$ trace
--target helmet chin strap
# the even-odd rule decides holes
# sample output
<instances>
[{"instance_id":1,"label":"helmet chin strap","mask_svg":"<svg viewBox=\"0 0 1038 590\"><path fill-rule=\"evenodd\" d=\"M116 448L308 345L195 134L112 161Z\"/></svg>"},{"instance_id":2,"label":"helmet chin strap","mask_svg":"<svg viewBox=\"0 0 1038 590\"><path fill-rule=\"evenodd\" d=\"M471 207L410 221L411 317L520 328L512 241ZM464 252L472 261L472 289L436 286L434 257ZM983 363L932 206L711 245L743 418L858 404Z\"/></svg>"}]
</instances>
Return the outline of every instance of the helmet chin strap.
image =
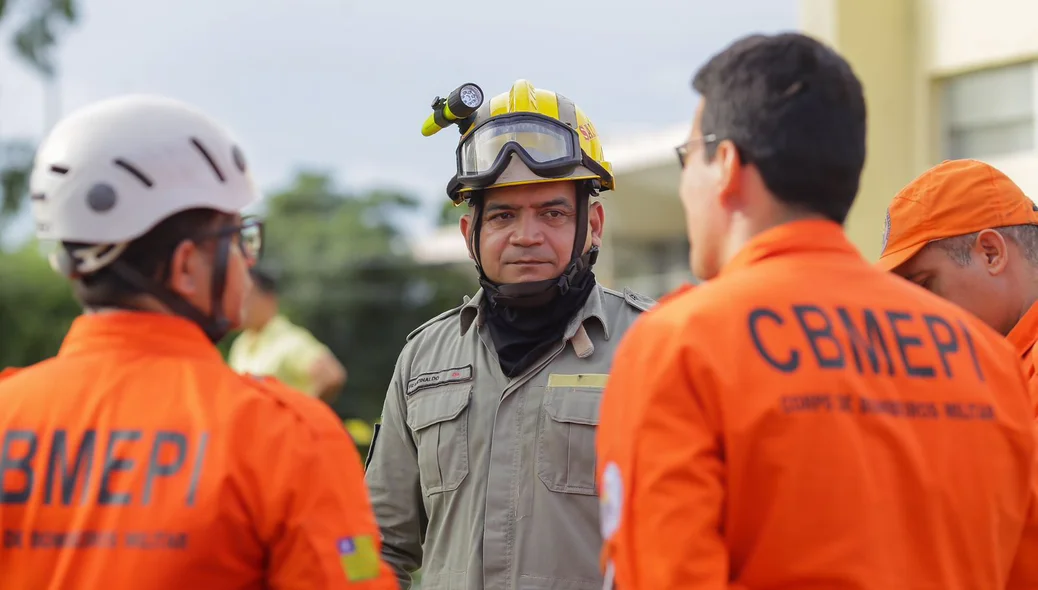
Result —
<instances>
[{"instance_id":1,"label":"helmet chin strap","mask_svg":"<svg viewBox=\"0 0 1038 590\"><path fill-rule=\"evenodd\" d=\"M231 321L224 315L223 304L230 248L232 247L232 237L224 236L217 240L210 284L210 315L207 315L179 295L147 278L133 268L118 259L111 264L112 271L139 290L154 297L176 315L191 321L204 331L208 339L216 345L231 329Z\"/></svg>"},{"instance_id":2,"label":"helmet chin strap","mask_svg":"<svg viewBox=\"0 0 1038 590\"><path fill-rule=\"evenodd\" d=\"M597 260L599 250L597 246L593 246L585 253L583 247L587 240L590 197L598 191L592 182L583 182L578 185L577 198L577 229L570 261L561 274L556 278L530 282L505 284L494 282L488 278L480 262L479 237L482 226L482 200L477 200L474 213L474 225L469 237L469 247L473 255L479 275L479 281L492 307L523 308L532 308L544 306L560 296L564 295L589 272Z\"/></svg>"}]
</instances>

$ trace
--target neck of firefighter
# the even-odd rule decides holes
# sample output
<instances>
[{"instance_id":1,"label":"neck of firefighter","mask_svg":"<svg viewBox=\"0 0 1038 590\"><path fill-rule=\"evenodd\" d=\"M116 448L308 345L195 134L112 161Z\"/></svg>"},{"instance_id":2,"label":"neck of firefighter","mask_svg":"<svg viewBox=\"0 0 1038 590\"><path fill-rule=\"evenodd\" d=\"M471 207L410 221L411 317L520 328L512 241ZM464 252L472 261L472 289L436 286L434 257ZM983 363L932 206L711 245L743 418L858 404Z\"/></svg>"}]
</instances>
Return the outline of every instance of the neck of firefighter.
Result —
<instances>
[{"instance_id":1,"label":"neck of firefighter","mask_svg":"<svg viewBox=\"0 0 1038 590\"><path fill-rule=\"evenodd\" d=\"M521 201L510 198L515 191L504 190L490 198L476 203L462 221L462 230L468 241L470 254L476 265L484 295L483 310L502 370L509 377L517 377L563 342L564 335L574 317L580 314L595 286L593 267L601 242L604 214L600 203L589 203L590 195L579 195L575 182L526 186Z\"/></svg>"},{"instance_id":2,"label":"neck of firefighter","mask_svg":"<svg viewBox=\"0 0 1038 590\"><path fill-rule=\"evenodd\" d=\"M728 263L759 235L777 227L800 221L811 221L826 220L825 216L805 206L788 203L776 196L767 186L756 167L740 165L738 170L727 173L732 176L719 199L724 218L716 225L722 229L719 250L722 266Z\"/></svg>"}]
</instances>

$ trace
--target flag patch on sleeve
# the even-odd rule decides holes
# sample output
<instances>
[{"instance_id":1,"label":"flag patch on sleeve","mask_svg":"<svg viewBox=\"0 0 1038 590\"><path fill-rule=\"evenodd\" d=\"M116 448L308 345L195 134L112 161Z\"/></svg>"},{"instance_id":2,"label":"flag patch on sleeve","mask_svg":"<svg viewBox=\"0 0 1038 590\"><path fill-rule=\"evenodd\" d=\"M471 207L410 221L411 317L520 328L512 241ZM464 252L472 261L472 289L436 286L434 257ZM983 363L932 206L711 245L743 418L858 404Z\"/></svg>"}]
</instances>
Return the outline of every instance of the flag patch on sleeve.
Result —
<instances>
[{"instance_id":1,"label":"flag patch on sleeve","mask_svg":"<svg viewBox=\"0 0 1038 590\"><path fill-rule=\"evenodd\" d=\"M380 558L376 549L373 539L369 534L364 536L345 537L337 541L337 549L342 569L349 582L358 582L375 579L380 575Z\"/></svg>"}]
</instances>

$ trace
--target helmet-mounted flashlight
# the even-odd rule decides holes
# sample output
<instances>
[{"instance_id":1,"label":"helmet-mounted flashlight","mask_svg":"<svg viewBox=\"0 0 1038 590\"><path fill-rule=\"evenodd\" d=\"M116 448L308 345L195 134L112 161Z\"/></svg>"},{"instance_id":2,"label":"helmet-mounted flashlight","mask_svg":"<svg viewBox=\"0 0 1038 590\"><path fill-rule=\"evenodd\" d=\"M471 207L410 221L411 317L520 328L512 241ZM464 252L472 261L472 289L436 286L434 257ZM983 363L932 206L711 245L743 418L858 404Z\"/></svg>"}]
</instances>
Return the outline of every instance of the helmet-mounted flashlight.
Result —
<instances>
[{"instance_id":1,"label":"helmet-mounted flashlight","mask_svg":"<svg viewBox=\"0 0 1038 590\"><path fill-rule=\"evenodd\" d=\"M424 122L422 128L422 135L428 137L449 126L465 119L472 115L483 104L484 96L480 87L472 83L467 83L460 86L450 93L446 98L436 97L431 106L433 112Z\"/></svg>"}]
</instances>

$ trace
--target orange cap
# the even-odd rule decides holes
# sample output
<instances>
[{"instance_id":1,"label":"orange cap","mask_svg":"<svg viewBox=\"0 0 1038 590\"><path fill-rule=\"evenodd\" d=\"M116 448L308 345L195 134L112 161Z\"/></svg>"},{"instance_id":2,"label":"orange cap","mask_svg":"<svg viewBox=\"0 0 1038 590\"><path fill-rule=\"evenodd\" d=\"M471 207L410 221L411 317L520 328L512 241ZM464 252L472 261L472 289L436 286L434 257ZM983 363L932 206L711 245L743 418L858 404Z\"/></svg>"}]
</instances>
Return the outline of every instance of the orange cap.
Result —
<instances>
[{"instance_id":1,"label":"orange cap","mask_svg":"<svg viewBox=\"0 0 1038 590\"><path fill-rule=\"evenodd\" d=\"M878 265L885 270L892 270L905 263L931 241L974 233L986 229L1026 224L1038 225L1038 207L1017 185L998 169L977 160L962 159L945 161L921 174L897 194L888 208L885 221L882 251Z\"/></svg>"}]
</instances>

